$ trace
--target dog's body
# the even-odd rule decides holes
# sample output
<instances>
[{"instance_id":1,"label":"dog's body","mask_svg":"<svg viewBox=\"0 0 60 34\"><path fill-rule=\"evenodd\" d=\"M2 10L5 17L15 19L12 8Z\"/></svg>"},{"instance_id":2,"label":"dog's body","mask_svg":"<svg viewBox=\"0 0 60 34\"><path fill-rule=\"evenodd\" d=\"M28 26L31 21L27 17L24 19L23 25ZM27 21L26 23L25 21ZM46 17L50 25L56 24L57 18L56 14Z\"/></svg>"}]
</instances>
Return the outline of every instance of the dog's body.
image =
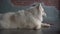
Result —
<instances>
[{"instance_id":1,"label":"dog's body","mask_svg":"<svg viewBox=\"0 0 60 34\"><path fill-rule=\"evenodd\" d=\"M45 15L45 13L43 8L40 3L39 5L31 9L27 10L22 10L17 12L13 12L5 13L2 18L4 19L0 20L1 27L5 29L9 29L20 28L33 29L33 28L38 29L40 29L42 24L43 19L43 15Z\"/></svg>"}]
</instances>

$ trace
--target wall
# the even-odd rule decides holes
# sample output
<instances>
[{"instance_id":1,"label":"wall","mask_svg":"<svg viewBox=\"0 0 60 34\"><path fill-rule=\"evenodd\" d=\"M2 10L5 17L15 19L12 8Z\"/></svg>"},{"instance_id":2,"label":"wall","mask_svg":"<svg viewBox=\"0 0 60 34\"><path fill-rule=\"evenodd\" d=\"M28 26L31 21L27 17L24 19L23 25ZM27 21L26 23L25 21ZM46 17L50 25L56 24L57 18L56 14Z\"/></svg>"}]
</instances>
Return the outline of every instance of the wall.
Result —
<instances>
[{"instance_id":1,"label":"wall","mask_svg":"<svg viewBox=\"0 0 60 34\"><path fill-rule=\"evenodd\" d=\"M56 6L56 8L59 8L59 0L18 0L20 1L16 0L11 0L11 1L14 5L21 6L27 6L28 4L28 6L33 3L36 2L44 2L45 5L50 6Z\"/></svg>"}]
</instances>

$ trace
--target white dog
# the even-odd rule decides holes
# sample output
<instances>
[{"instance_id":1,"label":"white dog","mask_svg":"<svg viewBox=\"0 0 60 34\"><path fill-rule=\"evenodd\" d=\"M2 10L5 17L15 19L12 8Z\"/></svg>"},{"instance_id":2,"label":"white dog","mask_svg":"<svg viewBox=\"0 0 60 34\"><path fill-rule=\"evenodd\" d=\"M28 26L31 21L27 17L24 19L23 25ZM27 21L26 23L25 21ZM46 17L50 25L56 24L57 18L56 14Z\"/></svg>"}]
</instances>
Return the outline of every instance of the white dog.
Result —
<instances>
[{"instance_id":1,"label":"white dog","mask_svg":"<svg viewBox=\"0 0 60 34\"><path fill-rule=\"evenodd\" d=\"M41 3L37 4L35 5L37 6L31 7L31 8L27 10L23 10L16 12L11 12L3 14L2 19L1 21L0 19L0 24L1 28L8 29L20 28L21 29L25 28L26 29L41 29L41 26L49 26L51 25L42 23L43 19L43 16L47 15L46 14L44 11L44 9L42 5L41 4Z\"/></svg>"}]
</instances>

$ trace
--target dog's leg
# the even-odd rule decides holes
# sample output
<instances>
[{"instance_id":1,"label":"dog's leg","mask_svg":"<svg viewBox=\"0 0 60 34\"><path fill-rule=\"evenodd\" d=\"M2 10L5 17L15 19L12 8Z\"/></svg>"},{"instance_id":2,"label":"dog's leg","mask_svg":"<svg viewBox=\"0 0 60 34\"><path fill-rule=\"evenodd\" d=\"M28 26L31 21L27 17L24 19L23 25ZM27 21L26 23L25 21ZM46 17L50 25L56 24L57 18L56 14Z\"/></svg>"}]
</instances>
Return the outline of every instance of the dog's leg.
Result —
<instances>
[{"instance_id":1,"label":"dog's leg","mask_svg":"<svg viewBox=\"0 0 60 34\"><path fill-rule=\"evenodd\" d=\"M42 23L41 26L44 28L48 28L52 25L46 23Z\"/></svg>"}]
</instances>

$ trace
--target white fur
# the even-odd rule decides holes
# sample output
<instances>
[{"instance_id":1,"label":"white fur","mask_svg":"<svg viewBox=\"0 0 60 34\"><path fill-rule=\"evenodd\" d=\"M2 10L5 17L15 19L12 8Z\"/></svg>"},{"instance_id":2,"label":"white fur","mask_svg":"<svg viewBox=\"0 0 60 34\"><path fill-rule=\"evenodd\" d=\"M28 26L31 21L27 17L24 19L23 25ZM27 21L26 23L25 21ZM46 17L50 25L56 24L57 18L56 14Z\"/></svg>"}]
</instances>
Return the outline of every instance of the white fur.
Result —
<instances>
[{"instance_id":1,"label":"white fur","mask_svg":"<svg viewBox=\"0 0 60 34\"><path fill-rule=\"evenodd\" d=\"M43 6L42 8L41 2L39 5L35 7L28 10L22 10L17 12L13 12L5 13L3 17L3 20L0 21L0 23L2 27L2 28L6 29L17 28L21 28L34 29L32 28L40 29L41 27L41 26L43 19L43 15L45 14L44 11ZM13 15L14 15L16 20L15 22L13 21L14 22L10 21L10 17ZM37 10L37 8L38 8L38 9Z\"/></svg>"}]
</instances>

